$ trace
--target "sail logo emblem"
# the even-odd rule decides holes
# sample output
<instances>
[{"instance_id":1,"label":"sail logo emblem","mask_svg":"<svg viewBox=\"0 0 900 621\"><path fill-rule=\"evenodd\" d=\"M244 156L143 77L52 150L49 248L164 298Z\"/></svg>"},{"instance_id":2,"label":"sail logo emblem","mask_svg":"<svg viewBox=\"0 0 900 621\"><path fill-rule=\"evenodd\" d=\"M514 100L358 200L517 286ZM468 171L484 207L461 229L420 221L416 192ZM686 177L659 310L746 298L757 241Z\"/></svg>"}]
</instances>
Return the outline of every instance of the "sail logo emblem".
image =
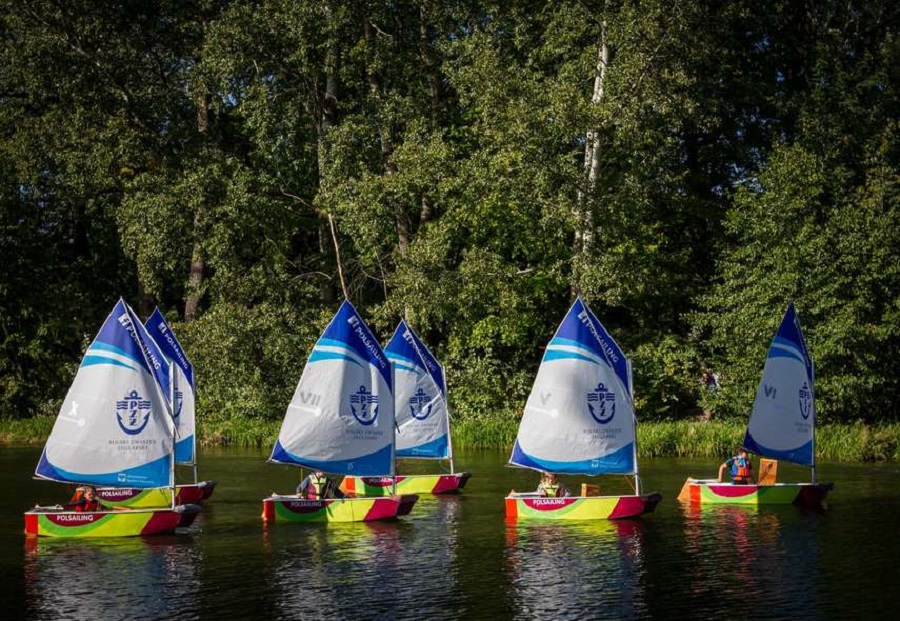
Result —
<instances>
[{"instance_id":1,"label":"sail logo emblem","mask_svg":"<svg viewBox=\"0 0 900 621\"><path fill-rule=\"evenodd\" d=\"M128 435L136 435L141 433L148 423L151 412L152 405L150 399L144 399L136 390L132 390L125 398L116 402L117 421L121 429Z\"/></svg>"},{"instance_id":2,"label":"sail logo emblem","mask_svg":"<svg viewBox=\"0 0 900 621\"><path fill-rule=\"evenodd\" d=\"M808 419L811 413L813 400L812 398L812 394L806 382L802 386L799 391L799 402L801 415L804 420Z\"/></svg>"},{"instance_id":3,"label":"sail logo emblem","mask_svg":"<svg viewBox=\"0 0 900 621\"><path fill-rule=\"evenodd\" d=\"M601 381L595 389L587 393L587 400L588 408L592 417L600 424L607 424L612 420L615 414L615 393L607 389Z\"/></svg>"},{"instance_id":4,"label":"sail logo emblem","mask_svg":"<svg viewBox=\"0 0 900 621\"><path fill-rule=\"evenodd\" d=\"M357 392L350 395L350 407L353 415L359 423L365 426L373 424L377 418L378 410L378 396L367 390L365 386L361 386Z\"/></svg>"},{"instance_id":5,"label":"sail logo emblem","mask_svg":"<svg viewBox=\"0 0 900 621\"><path fill-rule=\"evenodd\" d=\"M175 394L175 411L172 418L178 419L183 410L184 396L184 392L176 389Z\"/></svg>"},{"instance_id":6,"label":"sail logo emblem","mask_svg":"<svg viewBox=\"0 0 900 621\"><path fill-rule=\"evenodd\" d=\"M415 394L409 399L410 407L410 413L412 417L418 420L424 420L428 418L432 410L432 398L420 387Z\"/></svg>"}]
</instances>

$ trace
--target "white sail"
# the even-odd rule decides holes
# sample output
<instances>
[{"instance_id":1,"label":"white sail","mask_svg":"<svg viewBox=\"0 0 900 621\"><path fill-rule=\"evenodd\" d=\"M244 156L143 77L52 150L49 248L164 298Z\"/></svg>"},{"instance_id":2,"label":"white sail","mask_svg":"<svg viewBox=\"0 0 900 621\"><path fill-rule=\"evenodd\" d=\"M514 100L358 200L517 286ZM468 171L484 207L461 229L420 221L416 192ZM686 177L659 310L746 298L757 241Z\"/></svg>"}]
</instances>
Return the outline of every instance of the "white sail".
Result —
<instances>
[{"instance_id":1,"label":"white sail","mask_svg":"<svg viewBox=\"0 0 900 621\"><path fill-rule=\"evenodd\" d=\"M286 413L276 444L270 457L271 462L297 465L330 473L366 476L391 476L394 471L394 407L391 389L391 371L390 364L377 341L351 304L346 299L313 348Z\"/></svg>"},{"instance_id":2,"label":"white sail","mask_svg":"<svg viewBox=\"0 0 900 621\"><path fill-rule=\"evenodd\" d=\"M195 383L194 368L158 307L146 322L145 327L164 355L173 363L175 383L174 388L174 401L172 409L177 428L175 454L176 463L191 465L196 464L195 433L196 422L195 403Z\"/></svg>"},{"instance_id":3,"label":"white sail","mask_svg":"<svg viewBox=\"0 0 900 621\"><path fill-rule=\"evenodd\" d=\"M636 474L634 410L631 391L630 365L623 352L580 297L573 304L547 348L525 408L510 464L549 472L591 475L611 473Z\"/></svg>"},{"instance_id":4,"label":"white sail","mask_svg":"<svg viewBox=\"0 0 900 621\"><path fill-rule=\"evenodd\" d=\"M396 438L396 456L438 459L450 458L449 421L443 370L434 357L408 325L402 319L384 352L394 367L394 386L396 417L398 432Z\"/></svg>"},{"instance_id":5,"label":"white sail","mask_svg":"<svg viewBox=\"0 0 900 621\"><path fill-rule=\"evenodd\" d=\"M123 300L119 300L88 349L60 411L35 472L35 477L64 482L145 488L171 485L173 470L172 458L174 427L167 400L169 365L134 313Z\"/></svg>"},{"instance_id":6,"label":"white sail","mask_svg":"<svg viewBox=\"0 0 900 621\"><path fill-rule=\"evenodd\" d=\"M747 450L761 456L809 466L814 466L814 449L815 407L813 378L813 367L793 304L790 304L770 346L743 444Z\"/></svg>"}]
</instances>

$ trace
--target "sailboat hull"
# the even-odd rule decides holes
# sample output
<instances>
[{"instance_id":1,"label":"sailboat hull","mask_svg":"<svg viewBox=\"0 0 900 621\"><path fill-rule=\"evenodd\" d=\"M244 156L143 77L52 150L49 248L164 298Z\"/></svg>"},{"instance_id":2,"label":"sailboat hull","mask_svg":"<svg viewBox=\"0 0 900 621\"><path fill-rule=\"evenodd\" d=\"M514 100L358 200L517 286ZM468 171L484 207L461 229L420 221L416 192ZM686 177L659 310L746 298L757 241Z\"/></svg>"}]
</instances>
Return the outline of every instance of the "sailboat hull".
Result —
<instances>
[{"instance_id":1,"label":"sailboat hull","mask_svg":"<svg viewBox=\"0 0 900 621\"><path fill-rule=\"evenodd\" d=\"M737 485L715 481L698 480L688 477L678 497L679 501L697 504L793 505L811 508L821 508L829 491L833 489L833 483L779 483L771 485Z\"/></svg>"},{"instance_id":2,"label":"sailboat hull","mask_svg":"<svg viewBox=\"0 0 900 621\"><path fill-rule=\"evenodd\" d=\"M355 522L393 519L409 513L419 497L413 495L398 495L386 497L362 497L316 500L300 499L295 496L276 496L263 499L263 508L262 517L265 522Z\"/></svg>"},{"instance_id":3,"label":"sailboat hull","mask_svg":"<svg viewBox=\"0 0 900 621\"><path fill-rule=\"evenodd\" d=\"M107 505L117 507L140 508L149 508L170 507L172 504L171 489L167 488L145 489L109 487L102 487L97 489L97 496ZM180 485L176 486L176 505L193 504L200 504L211 496L218 482L210 480L194 484Z\"/></svg>"},{"instance_id":4,"label":"sailboat hull","mask_svg":"<svg viewBox=\"0 0 900 621\"><path fill-rule=\"evenodd\" d=\"M467 472L452 474L397 475L396 480L396 493L393 488L394 480L390 477L363 477L345 476L339 488L346 493L359 496L376 497L390 496L394 493L403 494L446 494L458 492L464 488L471 475Z\"/></svg>"},{"instance_id":5,"label":"sailboat hull","mask_svg":"<svg viewBox=\"0 0 900 621\"><path fill-rule=\"evenodd\" d=\"M199 505L181 505L171 509L141 509L121 511L76 512L72 511L58 511L51 508L37 508L24 514L25 534L29 536L41 536L65 538L149 536L175 533L177 528L183 528L191 525L201 509Z\"/></svg>"},{"instance_id":6,"label":"sailboat hull","mask_svg":"<svg viewBox=\"0 0 900 621\"><path fill-rule=\"evenodd\" d=\"M653 512L661 499L661 495L655 492L647 495L617 496L589 496L552 498L532 496L507 496L505 502L507 519L562 520L597 520L630 518Z\"/></svg>"}]
</instances>

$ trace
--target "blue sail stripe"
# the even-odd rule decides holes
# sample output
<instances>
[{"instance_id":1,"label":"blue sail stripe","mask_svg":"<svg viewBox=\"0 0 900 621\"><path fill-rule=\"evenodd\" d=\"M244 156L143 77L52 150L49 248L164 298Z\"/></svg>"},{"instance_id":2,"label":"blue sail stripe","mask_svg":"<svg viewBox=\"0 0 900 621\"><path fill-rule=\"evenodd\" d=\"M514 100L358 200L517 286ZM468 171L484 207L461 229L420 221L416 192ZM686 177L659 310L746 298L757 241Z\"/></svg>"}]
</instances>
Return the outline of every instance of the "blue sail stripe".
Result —
<instances>
[{"instance_id":1,"label":"blue sail stripe","mask_svg":"<svg viewBox=\"0 0 900 621\"><path fill-rule=\"evenodd\" d=\"M405 363L410 365L421 366L413 359L407 356L400 355L395 352L389 350L385 350L385 354L389 360L395 363Z\"/></svg>"},{"instance_id":2,"label":"blue sail stripe","mask_svg":"<svg viewBox=\"0 0 900 621\"><path fill-rule=\"evenodd\" d=\"M81 366L84 367L107 364L127 368L133 371L138 371L143 370L117 359L105 357L86 355L83 360Z\"/></svg>"},{"instance_id":3,"label":"blue sail stripe","mask_svg":"<svg viewBox=\"0 0 900 621\"><path fill-rule=\"evenodd\" d=\"M759 456L794 463L805 466L812 466L813 462L813 444L811 440L800 446L790 449L775 449L762 445L755 440L748 431L745 435L743 446L750 452Z\"/></svg>"},{"instance_id":4,"label":"blue sail stripe","mask_svg":"<svg viewBox=\"0 0 900 621\"><path fill-rule=\"evenodd\" d=\"M319 461L295 455L286 450L278 440L268 461L285 464L297 465L311 469L336 474L363 476L385 476L393 474L390 470L392 463L392 454L393 446L389 444L373 453L345 460L327 461Z\"/></svg>"},{"instance_id":5,"label":"blue sail stripe","mask_svg":"<svg viewBox=\"0 0 900 621\"><path fill-rule=\"evenodd\" d=\"M447 434L425 443L416 446L403 449L396 450L396 457L417 457L441 459L449 457L449 446Z\"/></svg>"},{"instance_id":6,"label":"blue sail stripe","mask_svg":"<svg viewBox=\"0 0 900 621\"><path fill-rule=\"evenodd\" d=\"M67 471L50 463L46 456L46 449L42 455L35 473L36 476L54 481L109 486L125 486L144 489L168 486L171 468L170 456L164 456L153 461L134 468L108 473L80 473Z\"/></svg>"},{"instance_id":7,"label":"blue sail stripe","mask_svg":"<svg viewBox=\"0 0 900 621\"><path fill-rule=\"evenodd\" d=\"M634 472L634 447L632 442L610 454L589 459L565 462L538 459L526 453L521 447L517 439L509 463L519 466L559 474L597 475L602 474L630 474Z\"/></svg>"},{"instance_id":8,"label":"blue sail stripe","mask_svg":"<svg viewBox=\"0 0 900 621\"><path fill-rule=\"evenodd\" d=\"M356 358L344 353L330 352L325 352L314 349L307 362L312 363L330 360L345 360L357 365L358 366L363 366Z\"/></svg>"},{"instance_id":9,"label":"blue sail stripe","mask_svg":"<svg viewBox=\"0 0 900 621\"><path fill-rule=\"evenodd\" d=\"M127 358L133 358L132 354L108 343L97 341L96 340L88 347L88 352L95 350L107 351Z\"/></svg>"},{"instance_id":10,"label":"blue sail stripe","mask_svg":"<svg viewBox=\"0 0 900 621\"><path fill-rule=\"evenodd\" d=\"M175 448L175 461L178 463L193 463L194 459L193 448L194 450L193 442L194 438L193 434L177 442Z\"/></svg>"},{"instance_id":11,"label":"blue sail stripe","mask_svg":"<svg viewBox=\"0 0 900 621\"><path fill-rule=\"evenodd\" d=\"M400 369L420 375L424 374L426 372L423 368L418 366L405 364L393 361L392 361L398 369Z\"/></svg>"},{"instance_id":12,"label":"blue sail stripe","mask_svg":"<svg viewBox=\"0 0 900 621\"><path fill-rule=\"evenodd\" d=\"M583 342L559 337L553 337L548 345L548 349L562 347L571 348L575 348L596 356L602 359L602 355L600 352L593 349Z\"/></svg>"},{"instance_id":13,"label":"blue sail stripe","mask_svg":"<svg viewBox=\"0 0 900 621\"><path fill-rule=\"evenodd\" d=\"M542 362L546 362L565 359L573 359L586 361L599 366L600 364L595 358L591 358L583 355L571 352L565 351L552 350L548 349L545 354Z\"/></svg>"},{"instance_id":14,"label":"blue sail stripe","mask_svg":"<svg viewBox=\"0 0 900 621\"><path fill-rule=\"evenodd\" d=\"M787 358L796 360L805 365L804 359L794 350L789 350L773 347L769 352L767 357L770 359L779 358Z\"/></svg>"}]
</instances>

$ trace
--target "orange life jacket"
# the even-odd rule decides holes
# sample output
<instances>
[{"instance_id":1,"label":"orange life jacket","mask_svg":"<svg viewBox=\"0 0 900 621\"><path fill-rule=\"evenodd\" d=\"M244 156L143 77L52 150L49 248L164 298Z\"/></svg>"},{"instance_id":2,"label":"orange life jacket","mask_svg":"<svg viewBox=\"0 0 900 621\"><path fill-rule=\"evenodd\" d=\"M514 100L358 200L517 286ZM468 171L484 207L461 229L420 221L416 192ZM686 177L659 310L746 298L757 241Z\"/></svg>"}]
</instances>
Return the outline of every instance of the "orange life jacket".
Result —
<instances>
[{"instance_id":1,"label":"orange life jacket","mask_svg":"<svg viewBox=\"0 0 900 621\"><path fill-rule=\"evenodd\" d=\"M751 460L738 457L734 457L731 469L732 482L745 483L750 480L752 469L750 461Z\"/></svg>"}]
</instances>

